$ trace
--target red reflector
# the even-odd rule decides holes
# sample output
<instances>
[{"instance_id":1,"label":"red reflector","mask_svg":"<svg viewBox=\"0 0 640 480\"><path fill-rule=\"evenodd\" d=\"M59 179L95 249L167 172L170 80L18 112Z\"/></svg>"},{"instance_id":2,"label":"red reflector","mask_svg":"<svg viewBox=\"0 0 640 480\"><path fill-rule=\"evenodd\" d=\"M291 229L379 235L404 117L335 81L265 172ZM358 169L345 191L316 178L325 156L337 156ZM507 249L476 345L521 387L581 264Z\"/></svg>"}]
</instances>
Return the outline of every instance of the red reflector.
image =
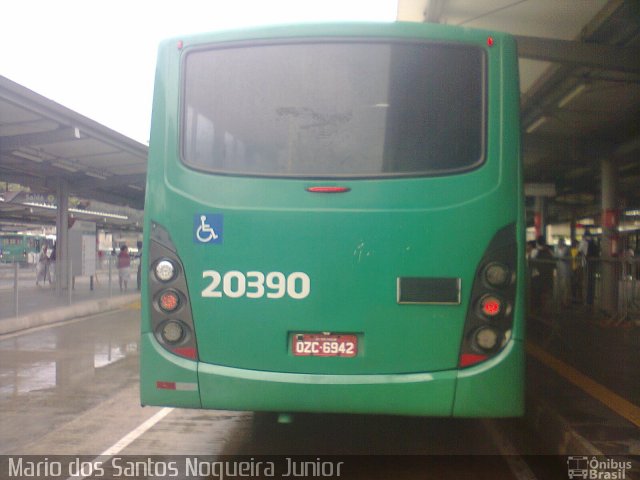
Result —
<instances>
[{"instance_id":1,"label":"red reflector","mask_svg":"<svg viewBox=\"0 0 640 480\"><path fill-rule=\"evenodd\" d=\"M501 302L494 297L488 297L484 299L483 298L481 306L483 313L488 316L494 316L500 313L501 307Z\"/></svg>"},{"instance_id":2,"label":"red reflector","mask_svg":"<svg viewBox=\"0 0 640 480\"><path fill-rule=\"evenodd\" d=\"M487 355L475 354L468 354L466 353L461 355L459 365L461 367L465 367L473 365L481 362L487 359L488 357Z\"/></svg>"},{"instance_id":3,"label":"red reflector","mask_svg":"<svg viewBox=\"0 0 640 480\"><path fill-rule=\"evenodd\" d=\"M495 43L493 37L488 37L487 40L487 45L490 47L492 47L494 44Z\"/></svg>"},{"instance_id":4,"label":"red reflector","mask_svg":"<svg viewBox=\"0 0 640 480\"><path fill-rule=\"evenodd\" d=\"M309 187L305 190L312 193L342 193L350 191L350 188L346 187L332 186L316 186L314 187Z\"/></svg>"},{"instance_id":5,"label":"red reflector","mask_svg":"<svg viewBox=\"0 0 640 480\"><path fill-rule=\"evenodd\" d=\"M176 389L176 384L175 382L157 381L156 384L157 389L177 390Z\"/></svg>"},{"instance_id":6,"label":"red reflector","mask_svg":"<svg viewBox=\"0 0 640 480\"><path fill-rule=\"evenodd\" d=\"M183 357L193 359L197 359L197 353L196 348L190 347L185 347L181 348L177 348L171 349L174 353Z\"/></svg>"}]
</instances>

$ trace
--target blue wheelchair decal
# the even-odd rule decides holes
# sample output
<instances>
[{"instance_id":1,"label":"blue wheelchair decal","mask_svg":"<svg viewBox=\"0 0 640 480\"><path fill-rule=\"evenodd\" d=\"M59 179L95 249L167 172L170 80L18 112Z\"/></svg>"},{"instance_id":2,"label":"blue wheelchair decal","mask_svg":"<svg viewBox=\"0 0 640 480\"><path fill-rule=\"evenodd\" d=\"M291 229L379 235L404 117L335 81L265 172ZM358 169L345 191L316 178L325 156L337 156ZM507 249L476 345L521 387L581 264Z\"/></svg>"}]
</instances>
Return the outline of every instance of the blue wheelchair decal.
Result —
<instances>
[{"instance_id":1,"label":"blue wheelchair decal","mask_svg":"<svg viewBox=\"0 0 640 480\"><path fill-rule=\"evenodd\" d=\"M223 214L196 214L194 217L194 242L201 244L221 244L223 237Z\"/></svg>"}]
</instances>

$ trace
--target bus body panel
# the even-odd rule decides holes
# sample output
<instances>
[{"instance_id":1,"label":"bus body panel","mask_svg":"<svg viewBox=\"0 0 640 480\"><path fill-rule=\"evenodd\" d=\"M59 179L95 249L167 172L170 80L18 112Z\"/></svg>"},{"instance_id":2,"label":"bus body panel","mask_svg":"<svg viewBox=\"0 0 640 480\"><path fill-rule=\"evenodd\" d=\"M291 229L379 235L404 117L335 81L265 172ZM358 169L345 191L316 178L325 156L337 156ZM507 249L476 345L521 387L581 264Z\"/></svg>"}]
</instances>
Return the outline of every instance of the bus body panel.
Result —
<instances>
[{"instance_id":1,"label":"bus body panel","mask_svg":"<svg viewBox=\"0 0 640 480\"><path fill-rule=\"evenodd\" d=\"M392 24L281 27L201 35L163 42L158 59L148 173L145 232L155 221L167 228L185 269L198 351L198 362L179 358L162 349L152 333L148 279L143 280L141 375L142 404L196 407L209 408L247 410L365 412L428 415L481 416L521 415L523 407L524 225L518 115L519 99L515 42L508 35L434 25ZM477 45L486 51L487 101L484 163L476 169L453 175L410 178L311 179L243 177L205 173L186 167L180 159L181 61L189 47L279 39L324 39L341 38L429 40ZM480 365L458 370L462 333L479 264L495 232L515 223L518 292L514 301L513 328L501 352ZM432 305L399 304L397 300L398 277L460 279L460 304ZM292 334L325 332L357 335L359 352L354 358L298 357L292 353ZM311 286L305 298L269 298L275 290L256 286L256 278L274 273L307 275ZM222 220L221 242L203 245L193 238L202 215ZM159 389L156 382L192 383L197 372L198 393ZM344 194L317 194L306 191L307 187L328 185L348 188ZM149 238L146 234L143 260L150 275ZM213 271L221 276L215 288ZM495 39L488 48L488 35Z\"/></svg>"},{"instance_id":2,"label":"bus body panel","mask_svg":"<svg viewBox=\"0 0 640 480\"><path fill-rule=\"evenodd\" d=\"M143 334L141 338L140 353L141 357L144 361L141 370L154 372L150 375L141 375L140 389L141 391L142 405L155 405L176 406L188 408L201 408L201 404L198 383L197 363L171 354L161 347L151 334Z\"/></svg>"},{"instance_id":3,"label":"bus body panel","mask_svg":"<svg viewBox=\"0 0 640 480\"><path fill-rule=\"evenodd\" d=\"M421 211L368 210L342 211L338 208L288 210L283 206L279 209L256 210L250 207L269 197L264 188L256 191L243 208L221 209L207 202L207 195L196 203L177 195L174 206L181 215L175 221L174 241L187 275L200 359L205 363L268 371L320 373L399 373L448 370L456 366L471 285L477 265L495 230L512 221L515 216L512 206L501 206L499 193L456 207ZM443 305L406 305L397 303L397 281L398 277L455 278L461 280L461 304ZM325 332L359 335L359 355L353 358L294 357L291 352L290 333ZM264 293L257 298L250 299L247 294L260 293L258 288L249 286L250 272L258 272L266 277L272 272L281 272L285 277L300 271L310 278L310 294L302 299L267 297L274 290L263 286ZM194 244L193 233L199 215L214 212L224 219L222 244ZM224 278L220 280L214 292L205 292L213 286L212 270L224 277L228 272L237 272L228 286L231 294L239 293L238 276L245 277L244 294L237 299L225 294ZM294 204L311 195L300 182L288 200ZM456 249L452 249L452 238L466 239ZM403 181L396 180L395 191L404 190ZM345 197L356 193L360 186L355 184ZM497 212L488 219L486 209Z\"/></svg>"},{"instance_id":4,"label":"bus body panel","mask_svg":"<svg viewBox=\"0 0 640 480\"><path fill-rule=\"evenodd\" d=\"M463 373L455 370L434 373L386 375L315 375L276 373L217 366L200 363L198 368L199 393L202 398L202 408L256 411L375 413L429 416L487 417L518 416L524 413L523 377L521 373L524 366L524 350L518 341L513 341L501 354L485 364L467 369ZM142 383L142 395L145 405L166 405L189 408L201 407L196 393L173 390L160 390L153 383ZM191 382L196 362L175 364L174 368L185 371L163 371L166 378L178 378L186 382ZM162 355L161 348L152 337L146 336L143 340L142 351Z\"/></svg>"},{"instance_id":5,"label":"bus body panel","mask_svg":"<svg viewBox=\"0 0 640 480\"><path fill-rule=\"evenodd\" d=\"M524 396L525 388L525 352L522 340L515 339L506 346L502 354L474 367L460 370L457 375L456 390L452 413L453 417L503 417L522 416L525 412L525 400Z\"/></svg>"}]
</instances>

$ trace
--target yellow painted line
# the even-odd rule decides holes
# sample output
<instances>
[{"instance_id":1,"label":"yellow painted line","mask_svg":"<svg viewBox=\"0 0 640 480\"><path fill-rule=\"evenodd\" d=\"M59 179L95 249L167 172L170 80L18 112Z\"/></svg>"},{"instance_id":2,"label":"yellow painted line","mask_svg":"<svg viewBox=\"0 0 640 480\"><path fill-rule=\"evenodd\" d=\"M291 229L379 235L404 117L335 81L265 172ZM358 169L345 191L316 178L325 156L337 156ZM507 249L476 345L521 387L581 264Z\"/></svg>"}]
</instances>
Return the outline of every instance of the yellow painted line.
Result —
<instances>
[{"instance_id":1,"label":"yellow painted line","mask_svg":"<svg viewBox=\"0 0 640 480\"><path fill-rule=\"evenodd\" d=\"M640 427L640 408L636 405L610 390L582 373L573 367L565 363L531 342L526 342L526 352L544 364L600 402L635 425Z\"/></svg>"},{"instance_id":2,"label":"yellow painted line","mask_svg":"<svg viewBox=\"0 0 640 480\"><path fill-rule=\"evenodd\" d=\"M140 310L141 308L141 301L139 300L136 301L126 305L125 308L133 310Z\"/></svg>"}]
</instances>

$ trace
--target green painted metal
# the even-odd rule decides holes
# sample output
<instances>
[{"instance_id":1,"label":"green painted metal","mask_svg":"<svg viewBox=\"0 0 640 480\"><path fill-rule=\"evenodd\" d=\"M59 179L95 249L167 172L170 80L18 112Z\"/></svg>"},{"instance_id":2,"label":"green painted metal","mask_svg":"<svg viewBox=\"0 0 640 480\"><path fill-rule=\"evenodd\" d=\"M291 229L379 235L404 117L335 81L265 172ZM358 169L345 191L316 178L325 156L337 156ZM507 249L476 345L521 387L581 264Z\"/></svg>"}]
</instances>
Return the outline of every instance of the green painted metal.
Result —
<instances>
[{"instance_id":1,"label":"green painted metal","mask_svg":"<svg viewBox=\"0 0 640 480\"><path fill-rule=\"evenodd\" d=\"M201 404L198 386L197 363L172 355L160 346L151 334L142 334L140 345L140 355L142 360L140 380L141 399L143 405L153 405L176 406L188 408L200 408ZM180 389L158 388L157 382L171 382L184 386Z\"/></svg>"},{"instance_id":2,"label":"green painted metal","mask_svg":"<svg viewBox=\"0 0 640 480\"><path fill-rule=\"evenodd\" d=\"M520 416L524 414L525 406L524 392L525 384L525 353L522 340L513 340L503 351L500 355L472 368L459 370L453 412L454 417L503 417Z\"/></svg>"},{"instance_id":3,"label":"green painted metal","mask_svg":"<svg viewBox=\"0 0 640 480\"><path fill-rule=\"evenodd\" d=\"M196 370L202 408L249 410L374 412L421 415L494 416L521 414L523 381L524 227L518 115L519 90L515 42L506 34L434 25L397 23L288 26L199 35L164 41L159 50L148 171L145 228L147 233L153 220L167 228L186 271L200 362L177 358L162 348L153 337L149 318L150 300L143 301L142 316L141 395L143 404L197 407L195 394L156 389L156 381L195 382ZM323 181L304 179L271 179L214 175L188 169L179 159L181 58L189 49L228 42L309 38L402 38L414 40L457 42L483 47L487 61L487 97L486 158L482 167L462 174L436 177ZM497 229L515 222L518 236L518 287L511 340L500 354L475 368L457 369L466 311L478 263ZM247 279L251 272L305 273L311 281L307 298L258 298L202 297L212 280L205 271L241 272ZM460 305L401 305L396 302L397 277L461 278ZM291 334L308 332L356 333L360 352L353 358L295 357L291 350ZM215 213L224 218L223 242L214 246L194 243L194 217ZM349 193L325 195L306 192L307 186L333 184L350 188ZM146 278L141 295L148 299ZM493 37L493 46L487 46L487 37ZM143 252L149 252L148 236ZM237 287L237 275L230 288Z\"/></svg>"}]
</instances>

